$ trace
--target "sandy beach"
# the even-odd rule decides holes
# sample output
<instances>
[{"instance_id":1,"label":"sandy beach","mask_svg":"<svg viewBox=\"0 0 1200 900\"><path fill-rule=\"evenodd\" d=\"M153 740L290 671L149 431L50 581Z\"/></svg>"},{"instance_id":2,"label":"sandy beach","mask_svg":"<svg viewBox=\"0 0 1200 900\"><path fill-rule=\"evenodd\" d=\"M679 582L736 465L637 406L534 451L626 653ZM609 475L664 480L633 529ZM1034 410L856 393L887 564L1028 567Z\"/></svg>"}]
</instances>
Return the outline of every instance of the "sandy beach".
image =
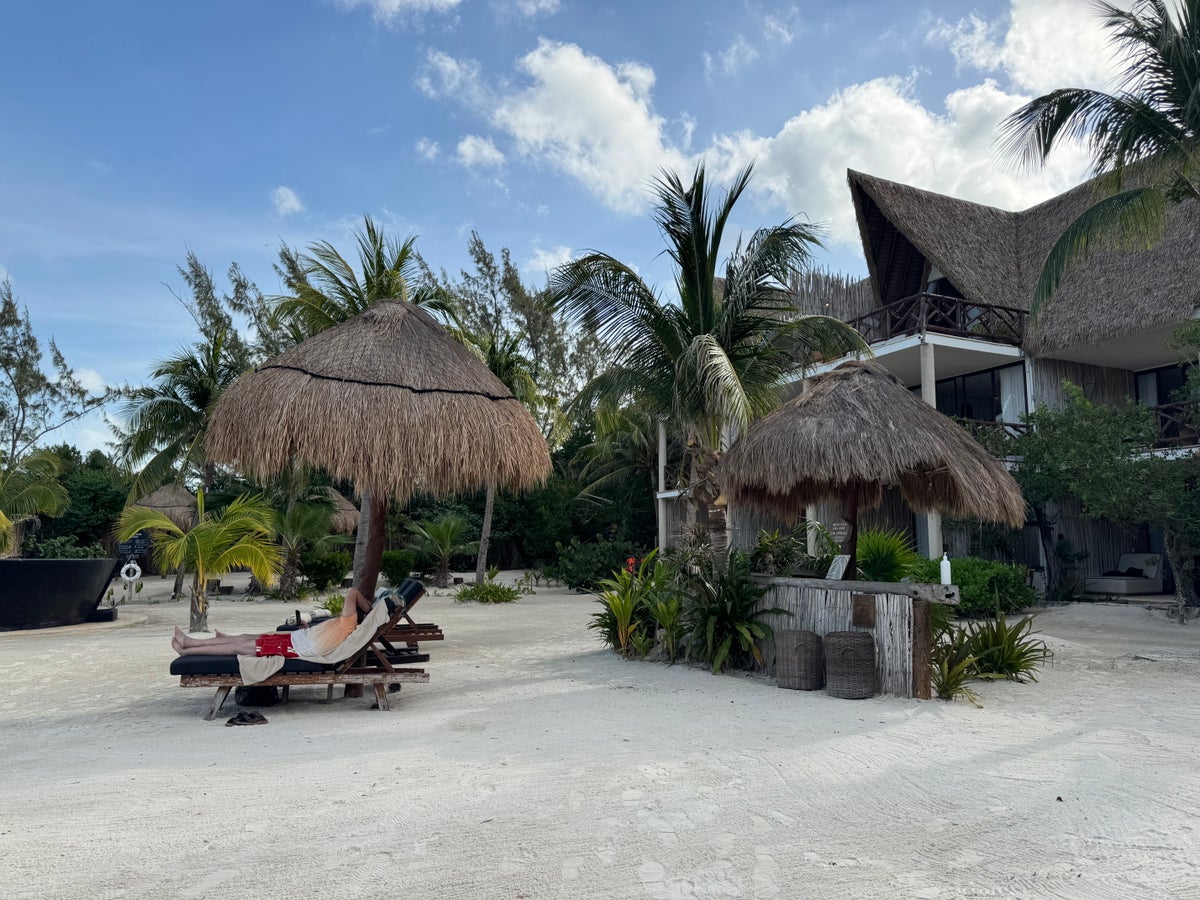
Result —
<instances>
[{"instance_id":1,"label":"sandy beach","mask_svg":"<svg viewBox=\"0 0 1200 900\"><path fill-rule=\"evenodd\" d=\"M236 706L205 723L208 689L184 690L168 674L170 630L187 622L187 603L146 603L170 589L155 579L115 623L0 635L0 754L5 770L0 819L0 898L212 897L665 898L1055 897L1064 898L1200 897L1200 789L1194 758L1200 739L1200 622L1181 627L1137 606L1079 605L1044 610L1037 620L1056 657L1037 684L978 684L982 707L882 698L856 702L779 689L765 678L618 660L584 628L593 605L587 596L545 588L511 606L455 605L446 593L423 599L418 619L442 625L447 640L429 646L431 683L404 687L389 712L371 711L367 699L324 700L324 689L294 689L289 705L265 708L266 726L224 727ZM263 631L281 622L295 605L222 599L213 603L209 623L225 631Z\"/></svg>"}]
</instances>

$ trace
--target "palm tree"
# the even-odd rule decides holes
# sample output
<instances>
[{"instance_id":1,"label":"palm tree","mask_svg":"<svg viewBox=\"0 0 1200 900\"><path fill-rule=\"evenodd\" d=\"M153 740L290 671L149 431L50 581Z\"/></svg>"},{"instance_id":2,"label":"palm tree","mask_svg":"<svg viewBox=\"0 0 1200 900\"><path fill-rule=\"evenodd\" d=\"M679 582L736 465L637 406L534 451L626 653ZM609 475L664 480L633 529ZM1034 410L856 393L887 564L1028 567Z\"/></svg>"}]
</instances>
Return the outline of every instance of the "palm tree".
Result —
<instances>
[{"instance_id":1,"label":"palm tree","mask_svg":"<svg viewBox=\"0 0 1200 900\"><path fill-rule=\"evenodd\" d=\"M582 465L581 476L586 484L580 496L596 500L598 492L608 487L625 484L632 485L643 479L648 479L652 490L656 488L658 460L658 421L656 417L636 407L628 406L617 409L602 403L596 408L593 440L578 450L576 458ZM668 447L668 458L679 456L682 449L675 440Z\"/></svg>"},{"instance_id":2,"label":"palm tree","mask_svg":"<svg viewBox=\"0 0 1200 900\"><path fill-rule=\"evenodd\" d=\"M744 429L752 419L777 405L782 381L819 357L832 358L866 347L860 337L846 324L828 317L796 315L783 288L796 271L810 265L811 249L820 245L816 227L795 221L757 230L744 245L739 241L724 265L723 279L718 278L719 253L732 210L751 180L752 166L740 171L721 203L710 197L703 164L686 187L675 173L665 172L653 184L658 201L654 215L674 264L678 303L665 302L631 268L605 253L591 253L563 266L551 278L560 306L578 327L596 333L607 345L617 363L588 383L574 403L586 405L601 399L619 407L632 400L644 412L670 420L686 439L691 497L697 524L707 526L709 508L719 495L712 474L731 431Z\"/></svg>"},{"instance_id":3,"label":"palm tree","mask_svg":"<svg viewBox=\"0 0 1200 900\"><path fill-rule=\"evenodd\" d=\"M432 562L434 569L431 583L436 586L446 586L449 582L450 562L455 555L476 552L477 542L463 541L468 524L460 515L448 514L435 521L431 522L408 522L405 527L415 536L410 545L421 557Z\"/></svg>"},{"instance_id":4,"label":"palm tree","mask_svg":"<svg viewBox=\"0 0 1200 900\"><path fill-rule=\"evenodd\" d=\"M357 315L381 299L401 299L452 318L453 307L446 293L426 276L412 236L403 241L388 237L370 216L365 215L362 227L354 231L361 274L329 242L321 241L310 245L306 254L299 254L285 245L281 247L278 273L291 294L274 298L276 324L291 328L298 337L307 338ZM370 490L364 488L360 493L361 510L354 555L353 569L356 583L362 568L373 500Z\"/></svg>"},{"instance_id":5,"label":"palm tree","mask_svg":"<svg viewBox=\"0 0 1200 900\"><path fill-rule=\"evenodd\" d=\"M209 577L219 577L237 567L248 567L259 582L266 585L272 582L282 566L282 549L274 541L276 530L276 514L262 498L244 495L236 499L217 516L205 511L204 490L197 492L197 523L189 530L183 530L160 511L134 506L125 508L118 522L118 539L127 540L145 528L154 533L154 557L164 571L173 568L190 568L193 573L189 631L207 631L207 585Z\"/></svg>"},{"instance_id":6,"label":"palm tree","mask_svg":"<svg viewBox=\"0 0 1200 900\"><path fill-rule=\"evenodd\" d=\"M127 424L118 441L118 452L125 461L135 466L145 460L131 487L131 497L138 497L166 482L177 472L180 479L189 474L197 474L206 490L212 486L215 470L205 459L204 443L209 413L222 393L250 364L243 352L232 352L227 331L220 330L190 350L184 349L159 363L151 374L156 383L133 390L123 408Z\"/></svg>"},{"instance_id":7,"label":"palm tree","mask_svg":"<svg viewBox=\"0 0 1200 900\"><path fill-rule=\"evenodd\" d=\"M279 580L279 596L285 600L292 600L299 594L300 562L302 553L307 550L327 552L350 541L349 536L331 533L330 528L332 509L328 503L296 502L280 517L278 528L279 541L283 551L283 564Z\"/></svg>"},{"instance_id":8,"label":"palm tree","mask_svg":"<svg viewBox=\"0 0 1200 900\"><path fill-rule=\"evenodd\" d=\"M59 480L62 469L61 459L48 449L25 454L18 465L8 465L4 455L0 453L0 557L16 551L16 524L42 514L53 516L61 514L69 504L69 495Z\"/></svg>"},{"instance_id":9,"label":"palm tree","mask_svg":"<svg viewBox=\"0 0 1200 900\"><path fill-rule=\"evenodd\" d=\"M415 234L402 241L389 237L367 214L361 227L354 231L361 276L333 245L324 240L311 244L305 254L298 254L286 245L281 248L279 273L292 295L275 297L275 317L284 324L296 326L305 337L311 336L363 312L379 299L400 299L444 315L450 315L452 308L444 292L423 276L420 259L415 249Z\"/></svg>"},{"instance_id":10,"label":"palm tree","mask_svg":"<svg viewBox=\"0 0 1200 900\"><path fill-rule=\"evenodd\" d=\"M1061 88L1033 100L1009 116L1001 125L1000 153L1024 166L1041 166L1059 142L1083 141L1091 151L1093 175L1103 176L1098 183L1100 198L1080 215L1057 240L1045 262L1032 304L1034 310L1051 297L1071 267L1098 248L1149 248L1161 237L1169 208L1186 199L1200 198L1200 0L1138 0L1128 12L1107 2L1094 2L1114 45L1126 53L1126 65L1114 94L1080 88ZM1135 184L1126 184L1126 175L1136 174Z\"/></svg>"}]
</instances>

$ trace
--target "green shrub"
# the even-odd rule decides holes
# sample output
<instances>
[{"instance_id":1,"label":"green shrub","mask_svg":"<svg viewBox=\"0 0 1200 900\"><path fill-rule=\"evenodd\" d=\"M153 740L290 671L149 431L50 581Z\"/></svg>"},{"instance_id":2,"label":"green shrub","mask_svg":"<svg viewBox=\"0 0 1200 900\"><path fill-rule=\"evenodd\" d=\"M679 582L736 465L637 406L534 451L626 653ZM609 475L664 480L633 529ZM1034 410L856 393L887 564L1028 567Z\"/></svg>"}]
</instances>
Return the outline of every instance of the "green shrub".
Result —
<instances>
[{"instance_id":1,"label":"green shrub","mask_svg":"<svg viewBox=\"0 0 1200 900\"><path fill-rule=\"evenodd\" d=\"M28 558L59 559L80 559L103 558L110 556L99 543L80 546L72 535L39 540L35 537L27 538L23 545L23 553Z\"/></svg>"},{"instance_id":2,"label":"green shrub","mask_svg":"<svg viewBox=\"0 0 1200 900\"><path fill-rule=\"evenodd\" d=\"M960 602L956 609L959 616L975 618L1015 613L1034 605L1036 594L1028 582L1028 570L1026 566L999 562L973 557L952 559L952 580L960 589ZM918 559L910 576L914 582L935 584L940 582L940 560Z\"/></svg>"},{"instance_id":3,"label":"green shrub","mask_svg":"<svg viewBox=\"0 0 1200 900\"><path fill-rule=\"evenodd\" d=\"M340 616L344 609L345 597L339 594L325 598L322 602L322 606L334 617Z\"/></svg>"},{"instance_id":4,"label":"green shrub","mask_svg":"<svg viewBox=\"0 0 1200 900\"><path fill-rule=\"evenodd\" d=\"M581 542L575 537L568 544L556 543L559 558L544 570L546 574L576 590L593 591L598 589L601 581L623 566L629 557L641 558L646 552L642 549L632 546L626 541L610 538L598 537L595 541Z\"/></svg>"},{"instance_id":5,"label":"green shrub","mask_svg":"<svg viewBox=\"0 0 1200 900\"><path fill-rule=\"evenodd\" d=\"M646 606L658 628L662 630L664 655L668 664L673 664L676 659L683 626L683 606L680 598L676 593L669 596L647 599Z\"/></svg>"},{"instance_id":6,"label":"green shrub","mask_svg":"<svg viewBox=\"0 0 1200 900\"><path fill-rule=\"evenodd\" d=\"M750 556L751 569L755 572L775 576L790 574L806 554L806 541L794 532L783 533L778 530L769 531L761 530Z\"/></svg>"},{"instance_id":7,"label":"green shrub","mask_svg":"<svg viewBox=\"0 0 1200 900\"><path fill-rule=\"evenodd\" d=\"M455 593L455 602L476 602L488 604L510 603L517 601L522 594L516 587L496 583L493 579L479 583L469 584L461 586Z\"/></svg>"},{"instance_id":8,"label":"green shrub","mask_svg":"<svg viewBox=\"0 0 1200 900\"><path fill-rule=\"evenodd\" d=\"M898 582L909 576L919 557L906 533L900 530L864 529L857 536L856 553L859 575L863 580L877 582Z\"/></svg>"},{"instance_id":9,"label":"green shrub","mask_svg":"<svg viewBox=\"0 0 1200 900\"><path fill-rule=\"evenodd\" d=\"M316 591L323 591L335 584L339 584L351 568L351 556L346 552L323 553L310 551L301 553L299 567L301 573Z\"/></svg>"},{"instance_id":10,"label":"green shrub","mask_svg":"<svg viewBox=\"0 0 1200 900\"><path fill-rule=\"evenodd\" d=\"M771 613L790 615L785 609L759 607L765 591L752 580L749 555L738 552L730 556L727 571L719 574L711 570L689 577L685 588L688 599L684 621L688 632L687 655L710 664L715 675L728 666L738 668L762 663L762 654L757 642L771 634L773 630L760 618Z\"/></svg>"},{"instance_id":11,"label":"green shrub","mask_svg":"<svg viewBox=\"0 0 1200 900\"><path fill-rule=\"evenodd\" d=\"M387 580L389 585L394 588L399 586L405 579L410 577L416 563L416 554L409 550L393 550L382 553L381 572Z\"/></svg>"},{"instance_id":12,"label":"green shrub","mask_svg":"<svg viewBox=\"0 0 1200 900\"><path fill-rule=\"evenodd\" d=\"M970 624L966 630L970 653L975 661L976 675L985 678L1007 679L1023 683L1026 679L1036 681L1035 672L1052 654L1043 641L1032 636L1032 617L1025 617L1010 626L1003 615L993 619Z\"/></svg>"}]
</instances>

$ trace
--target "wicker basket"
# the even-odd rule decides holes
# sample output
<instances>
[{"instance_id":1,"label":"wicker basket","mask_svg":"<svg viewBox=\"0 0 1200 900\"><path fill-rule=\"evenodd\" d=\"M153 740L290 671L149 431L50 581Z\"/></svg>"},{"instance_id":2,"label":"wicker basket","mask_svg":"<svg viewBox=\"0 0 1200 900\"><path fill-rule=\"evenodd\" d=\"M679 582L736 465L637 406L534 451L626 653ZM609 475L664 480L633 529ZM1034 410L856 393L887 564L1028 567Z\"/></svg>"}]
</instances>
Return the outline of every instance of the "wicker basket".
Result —
<instances>
[{"instance_id":1,"label":"wicker basket","mask_svg":"<svg viewBox=\"0 0 1200 900\"><path fill-rule=\"evenodd\" d=\"M828 633L824 638L824 646L826 681L826 690L829 695L845 699L862 699L870 697L879 692L875 664L875 645L873 636L865 632L842 631Z\"/></svg>"},{"instance_id":2,"label":"wicker basket","mask_svg":"<svg viewBox=\"0 0 1200 900\"><path fill-rule=\"evenodd\" d=\"M781 630L776 632L776 662L778 686L782 688L804 690L819 690L824 684L824 661L821 637L814 632L801 630Z\"/></svg>"}]
</instances>

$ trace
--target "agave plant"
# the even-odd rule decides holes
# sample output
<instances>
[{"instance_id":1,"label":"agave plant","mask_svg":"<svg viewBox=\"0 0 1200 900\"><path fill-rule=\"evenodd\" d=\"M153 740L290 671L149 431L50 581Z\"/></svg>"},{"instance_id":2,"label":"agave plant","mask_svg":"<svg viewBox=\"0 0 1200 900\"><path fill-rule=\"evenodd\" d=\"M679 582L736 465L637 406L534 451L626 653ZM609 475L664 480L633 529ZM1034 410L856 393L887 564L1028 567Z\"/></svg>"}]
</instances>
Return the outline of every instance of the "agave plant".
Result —
<instances>
[{"instance_id":1,"label":"agave plant","mask_svg":"<svg viewBox=\"0 0 1200 900\"><path fill-rule=\"evenodd\" d=\"M864 529L858 534L856 556L860 577L867 581L882 582L899 582L910 575L919 557L912 545L910 538L904 532L897 529Z\"/></svg>"},{"instance_id":2,"label":"agave plant","mask_svg":"<svg viewBox=\"0 0 1200 900\"><path fill-rule=\"evenodd\" d=\"M1027 616L1010 625L1001 614L994 619L974 623L967 629L970 651L976 661L976 673L980 678L995 679L1006 679L1020 682L1037 680L1035 673L1052 654L1043 640L1034 637L1032 617Z\"/></svg>"}]
</instances>

